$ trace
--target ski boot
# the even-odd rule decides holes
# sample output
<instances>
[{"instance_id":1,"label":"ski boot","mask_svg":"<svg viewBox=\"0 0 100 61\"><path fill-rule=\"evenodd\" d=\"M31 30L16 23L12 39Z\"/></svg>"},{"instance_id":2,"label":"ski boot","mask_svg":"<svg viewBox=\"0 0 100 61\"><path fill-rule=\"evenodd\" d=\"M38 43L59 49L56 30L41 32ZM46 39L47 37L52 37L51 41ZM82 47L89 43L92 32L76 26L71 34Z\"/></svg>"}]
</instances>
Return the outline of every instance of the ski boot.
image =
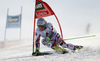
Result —
<instances>
[{"instance_id":1,"label":"ski boot","mask_svg":"<svg viewBox=\"0 0 100 61\"><path fill-rule=\"evenodd\" d=\"M56 53L63 54L65 54L69 52L64 49L58 46L55 46L54 51L55 49Z\"/></svg>"},{"instance_id":2,"label":"ski boot","mask_svg":"<svg viewBox=\"0 0 100 61\"><path fill-rule=\"evenodd\" d=\"M74 50L79 50L83 48L83 46L75 46L73 50L76 51Z\"/></svg>"}]
</instances>

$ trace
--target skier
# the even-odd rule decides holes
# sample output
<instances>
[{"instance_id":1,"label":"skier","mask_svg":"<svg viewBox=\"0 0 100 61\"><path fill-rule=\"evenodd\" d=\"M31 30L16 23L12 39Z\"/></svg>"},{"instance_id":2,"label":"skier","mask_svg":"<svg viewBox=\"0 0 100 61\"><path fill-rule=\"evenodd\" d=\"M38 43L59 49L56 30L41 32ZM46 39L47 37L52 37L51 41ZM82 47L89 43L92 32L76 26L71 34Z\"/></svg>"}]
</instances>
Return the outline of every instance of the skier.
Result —
<instances>
[{"instance_id":1,"label":"skier","mask_svg":"<svg viewBox=\"0 0 100 61\"><path fill-rule=\"evenodd\" d=\"M39 18L37 21L37 27L39 28L36 29L35 36L35 41L36 51L34 52L39 53L40 51L39 52L40 48L40 37L43 37L42 42L42 44L55 50L63 53L64 54L69 52L64 49L59 46L61 46L65 48L70 48L68 49L74 50L83 48L83 46L81 46L70 44L65 43L65 42L53 27L54 26L50 23L46 23L48 22L43 18Z\"/></svg>"}]
</instances>

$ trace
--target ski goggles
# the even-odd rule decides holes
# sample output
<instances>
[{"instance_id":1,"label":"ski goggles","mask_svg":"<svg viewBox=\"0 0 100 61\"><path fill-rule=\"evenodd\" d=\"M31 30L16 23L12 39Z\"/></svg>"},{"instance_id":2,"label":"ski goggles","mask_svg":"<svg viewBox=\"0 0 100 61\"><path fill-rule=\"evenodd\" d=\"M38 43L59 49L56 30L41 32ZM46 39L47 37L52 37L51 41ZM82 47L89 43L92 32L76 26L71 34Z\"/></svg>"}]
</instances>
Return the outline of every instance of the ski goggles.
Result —
<instances>
[{"instance_id":1,"label":"ski goggles","mask_svg":"<svg viewBox=\"0 0 100 61\"><path fill-rule=\"evenodd\" d=\"M45 26L39 25L38 24L38 28L45 28Z\"/></svg>"}]
</instances>

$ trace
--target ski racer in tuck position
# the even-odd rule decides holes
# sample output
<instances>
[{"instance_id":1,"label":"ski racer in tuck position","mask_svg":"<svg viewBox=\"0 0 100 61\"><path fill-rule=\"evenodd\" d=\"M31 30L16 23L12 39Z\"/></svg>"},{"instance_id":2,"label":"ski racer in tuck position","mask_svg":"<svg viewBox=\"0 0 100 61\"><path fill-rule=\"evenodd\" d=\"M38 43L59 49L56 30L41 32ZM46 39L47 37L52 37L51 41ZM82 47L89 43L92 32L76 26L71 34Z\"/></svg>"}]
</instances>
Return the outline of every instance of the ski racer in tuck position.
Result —
<instances>
[{"instance_id":1,"label":"ski racer in tuck position","mask_svg":"<svg viewBox=\"0 0 100 61\"><path fill-rule=\"evenodd\" d=\"M54 50L61 52L63 54L67 53L69 52L64 49L59 46L61 46L65 48L68 48L72 50L75 50L83 48L83 46L74 45L72 44L68 44L63 40L59 34L60 33L56 33L58 32L54 29L52 24L47 22L44 18L39 18L37 21L37 27L39 28L36 29L35 36L35 41L36 51L34 52L39 53L40 51L39 52L40 48L40 37L43 37L42 42L42 44L53 49Z\"/></svg>"}]
</instances>

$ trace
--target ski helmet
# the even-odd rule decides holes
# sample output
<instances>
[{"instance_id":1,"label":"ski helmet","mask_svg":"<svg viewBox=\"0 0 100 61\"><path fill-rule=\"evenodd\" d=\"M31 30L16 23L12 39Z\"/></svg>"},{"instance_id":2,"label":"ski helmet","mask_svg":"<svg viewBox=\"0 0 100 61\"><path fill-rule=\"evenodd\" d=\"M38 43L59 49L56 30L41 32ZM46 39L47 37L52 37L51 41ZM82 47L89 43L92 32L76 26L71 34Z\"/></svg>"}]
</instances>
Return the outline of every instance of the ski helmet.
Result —
<instances>
[{"instance_id":1,"label":"ski helmet","mask_svg":"<svg viewBox=\"0 0 100 61\"><path fill-rule=\"evenodd\" d=\"M44 18L40 18L37 20L37 24L38 28L44 28L47 22Z\"/></svg>"}]
</instances>

